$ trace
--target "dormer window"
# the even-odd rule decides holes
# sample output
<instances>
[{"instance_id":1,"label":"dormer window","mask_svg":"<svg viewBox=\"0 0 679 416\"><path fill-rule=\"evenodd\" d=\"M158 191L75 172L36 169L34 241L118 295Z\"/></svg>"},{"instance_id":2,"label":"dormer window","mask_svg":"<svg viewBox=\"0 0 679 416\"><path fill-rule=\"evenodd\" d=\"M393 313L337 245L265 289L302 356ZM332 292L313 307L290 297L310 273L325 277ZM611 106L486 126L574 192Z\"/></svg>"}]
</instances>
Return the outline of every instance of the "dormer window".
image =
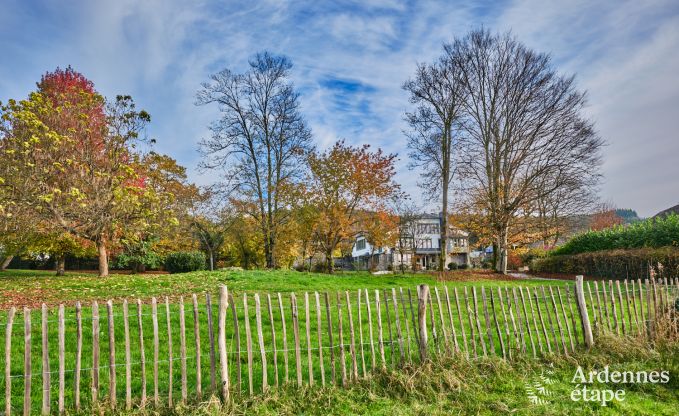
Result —
<instances>
[{"instance_id":1,"label":"dormer window","mask_svg":"<svg viewBox=\"0 0 679 416\"><path fill-rule=\"evenodd\" d=\"M358 239L356 243L356 250L364 250L366 247L366 240L363 238L359 239Z\"/></svg>"}]
</instances>

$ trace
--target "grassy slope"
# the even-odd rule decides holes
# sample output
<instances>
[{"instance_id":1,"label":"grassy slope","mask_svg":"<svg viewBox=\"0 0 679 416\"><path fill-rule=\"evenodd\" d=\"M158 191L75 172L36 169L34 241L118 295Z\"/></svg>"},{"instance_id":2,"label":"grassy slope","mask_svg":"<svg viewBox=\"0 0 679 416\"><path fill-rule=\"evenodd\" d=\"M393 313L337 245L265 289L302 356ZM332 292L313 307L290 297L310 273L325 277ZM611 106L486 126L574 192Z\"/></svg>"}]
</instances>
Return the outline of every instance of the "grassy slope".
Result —
<instances>
[{"instance_id":1,"label":"grassy slope","mask_svg":"<svg viewBox=\"0 0 679 416\"><path fill-rule=\"evenodd\" d=\"M254 292L330 291L364 289L381 289L401 286L413 288L418 284L435 284L435 277L427 274L385 275L375 276L365 272L342 273L334 275L288 271L233 271L199 272L171 275L167 274L153 275L116 274L103 279L91 274L68 273L63 277L56 277L51 271L17 270L0 271L0 309L6 309L10 306L39 306L42 301L52 306L59 303L72 304L76 301L115 299L127 297L147 299L153 296L175 296L208 291L215 293L219 285L226 284L233 293ZM459 271L450 274L449 286L466 285L478 285L497 286L546 284L543 280L498 280L496 275ZM561 281L550 281L551 285L566 284Z\"/></svg>"}]
</instances>

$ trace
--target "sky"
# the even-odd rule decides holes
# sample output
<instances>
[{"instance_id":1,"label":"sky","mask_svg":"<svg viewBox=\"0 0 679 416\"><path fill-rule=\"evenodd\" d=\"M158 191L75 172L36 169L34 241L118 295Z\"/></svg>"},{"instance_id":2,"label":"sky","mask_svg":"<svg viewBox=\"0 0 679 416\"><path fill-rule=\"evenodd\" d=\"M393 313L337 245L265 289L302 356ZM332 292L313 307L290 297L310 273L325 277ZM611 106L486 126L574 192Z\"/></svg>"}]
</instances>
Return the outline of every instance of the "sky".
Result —
<instances>
[{"instance_id":1,"label":"sky","mask_svg":"<svg viewBox=\"0 0 679 416\"><path fill-rule=\"evenodd\" d=\"M209 136L208 125L220 116L214 107L194 105L196 92L209 75L225 68L239 72L246 69L249 56L264 50L288 56L293 62L292 78L300 95L301 107L320 150L343 138L350 144L369 144L399 155L397 181L418 200L417 173L409 170L403 114L411 107L401 84L414 74L417 63L433 62L442 53L442 44L482 26L494 32L510 32L534 50L551 54L555 67L565 75L575 74L578 88L588 91L587 116L592 119L605 142L601 199L622 208L633 208L644 218L679 203L679 4L674 0L561 1L529 0L485 2L369 0L359 1L285 1L281 0L215 1L162 0L70 1L0 0L0 100L25 98L43 73L69 65L92 80L103 95L129 94L153 116L147 134L158 141L154 150L170 155L188 168L190 180L204 185L216 181L216 173L199 171L198 141Z\"/></svg>"}]
</instances>

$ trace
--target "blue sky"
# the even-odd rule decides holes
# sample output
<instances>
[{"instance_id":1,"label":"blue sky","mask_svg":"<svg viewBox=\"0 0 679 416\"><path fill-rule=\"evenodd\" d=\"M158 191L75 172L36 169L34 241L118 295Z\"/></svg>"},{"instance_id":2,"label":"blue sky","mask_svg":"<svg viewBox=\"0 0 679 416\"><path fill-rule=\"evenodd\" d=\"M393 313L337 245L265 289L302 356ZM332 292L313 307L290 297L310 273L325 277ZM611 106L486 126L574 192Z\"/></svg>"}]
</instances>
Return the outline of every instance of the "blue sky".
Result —
<instances>
[{"instance_id":1,"label":"blue sky","mask_svg":"<svg viewBox=\"0 0 679 416\"><path fill-rule=\"evenodd\" d=\"M207 125L218 116L215 108L194 106L195 93L208 75L226 67L238 71L245 68L249 56L261 49L288 55L294 62L293 79L301 94L302 109L321 149L342 138L354 144L369 143L400 155L398 180L411 195L417 196L416 175L407 170L403 115L409 105L401 84L412 75L417 62L430 62L441 53L441 44L482 25L494 31L510 31L535 50L551 53L557 67L564 73L576 73L578 85L589 92L588 115L595 120L599 132L607 141L601 198L648 216L679 202L679 3L675 1L565 1L523 0L492 2L416 1L379 0L371 1L182 1L176 0L58 1L0 0L0 100L25 97L45 71L70 65L90 78L104 95L131 94L153 117L148 133L158 141L156 149L170 155L189 168L191 179L203 185L212 182L214 174L197 172L197 142L208 134Z\"/></svg>"}]
</instances>

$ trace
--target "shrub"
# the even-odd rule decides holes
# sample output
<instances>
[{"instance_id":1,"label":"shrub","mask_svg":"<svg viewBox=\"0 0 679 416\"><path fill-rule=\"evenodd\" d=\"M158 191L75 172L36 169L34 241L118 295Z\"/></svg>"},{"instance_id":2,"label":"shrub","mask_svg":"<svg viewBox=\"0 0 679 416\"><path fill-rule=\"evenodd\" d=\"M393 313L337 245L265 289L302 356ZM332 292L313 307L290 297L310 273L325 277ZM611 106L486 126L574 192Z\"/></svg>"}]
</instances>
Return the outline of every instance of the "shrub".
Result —
<instances>
[{"instance_id":1,"label":"shrub","mask_svg":"<svg viewBox=\"0 0 679 416\"><path fill-rule=\"evenodd\" d=\"M468 269L469 265L467 264L459 264L458 267L458 269L463 270Z\"/></svg>"},{"instance_id":2,"label":"shrub","mask_svg":"<svg viewBox=\"0 0 679 416\"><path fill-rule=\"evenodd\" d=\"M531 269L536 272L578 274L615 279L644 279L649 277L652 269L659 277L679 277L679 247L666 247L657 249L648 248L644 249L616 250L601 251L571 255L551 255L544 258L532 260Z\"/></svg>"},{"instance_id":3,"label":"shrub","mask_svg":"<svg viewBox=\"0 0 679 416\"><path fill-rule=\"evenodd\" d=\"M205 254L199 251L194 251L192 252L174 252L167 255L165 261L164 269L171 273L181 273L195 271L204 269L206 264L206 258Z\"/></svg>"},{"instance_id":4,"label":"shrub","mask_svg":"<svg viewBox=\"0 0 679 416\"><path fill-rule=\"evenodd\" d=\"M551 255L568 255L605 250L643 248L656 248L668 246L679 247L679 215L671 214L663 218L656 218L637 222L627 226L622 225L599 231L590 231L576 236L563 245L553 251Z\"/></svg>"},{"instance_id":5,"label":"shrub","mask_svg":"<svg viewBox=\"0 0 679 416\"><path fill-rule=\"evenodd\" d=\"M455 270L459 267L458 266L456 263L452 262L449 262L447 266L450 271Z\"/></svg>"}]
</instances>

